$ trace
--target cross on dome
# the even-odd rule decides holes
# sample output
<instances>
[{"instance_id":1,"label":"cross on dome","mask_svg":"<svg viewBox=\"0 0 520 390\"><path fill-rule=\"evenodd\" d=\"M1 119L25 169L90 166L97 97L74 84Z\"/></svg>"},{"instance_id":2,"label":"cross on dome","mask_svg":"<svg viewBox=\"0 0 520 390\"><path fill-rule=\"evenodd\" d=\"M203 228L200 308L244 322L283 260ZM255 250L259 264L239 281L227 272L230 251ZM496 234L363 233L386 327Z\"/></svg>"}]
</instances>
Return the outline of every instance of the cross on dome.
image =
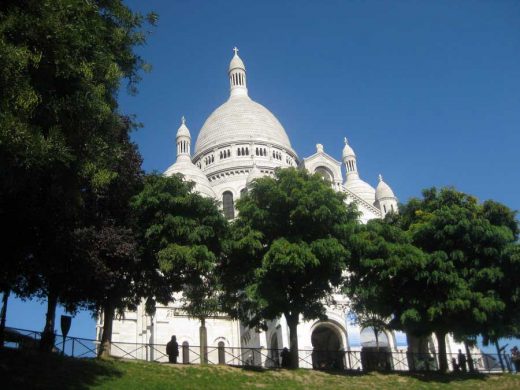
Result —
<instances>
[{"instance_id":1,"label":"cross on dome","mask_svg":"<svg viewBox=\"0 0 520 390\"><path fill-rule=\"evenodd\" d=\"M347 144L348 144L348 140L345 136L344 138L344 143Z\"/></svg>"},{"instance_id":2,"label":"cross on dome","mask_svg":"<svg viewBox=\"0 0 520 390\"><path fill-rule=\"evenodd\" d=\"M181 121L184 126L186 122L184 114L181 118Z\"/></svg>"},{"instance_id":3,"label":"cross on dome","mask_svg":"<svg viewBox=\"0 0 520 390\"><path fill-rule=\"evenodd\" d=\"M238 54L239 49L235 46L233 49L235 55L239 55Z\"/></svg>"},{"instance_id":4,"label":"cross on dome","mask_svg":"<svg viewBox=\"0 0 520 390\"><path fill-rule=\"evenodd\" d=\"M384 181L383 180L383 178L382 174L379 174L378 177L380 182Z\"/></svg>"}]
</instances>

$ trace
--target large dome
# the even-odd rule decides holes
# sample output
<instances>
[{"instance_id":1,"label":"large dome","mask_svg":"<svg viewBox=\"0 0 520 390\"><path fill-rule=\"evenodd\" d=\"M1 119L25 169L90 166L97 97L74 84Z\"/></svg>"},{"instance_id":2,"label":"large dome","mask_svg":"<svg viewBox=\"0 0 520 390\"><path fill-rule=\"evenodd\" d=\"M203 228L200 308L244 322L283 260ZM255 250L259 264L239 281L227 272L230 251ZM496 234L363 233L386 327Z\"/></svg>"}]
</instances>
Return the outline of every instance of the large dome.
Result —
<instances>
[{"instance_id":1,"label":"large dome","mask_svg":"<svg viewBox=\"0 0 520 390\"><path fill-rule=\"evenodd\" d=\"M205 122L198 136L195 147L195 156L209 148L222 144L244 141L247 142L254 140L255 142L262 141L278 145L288 149L292 150L289 139L284 129L280 123L270 111L260 104L253 101L247 96L231 96L229 100L216 109L208 118Z\"/></svg>"}]
</instances>

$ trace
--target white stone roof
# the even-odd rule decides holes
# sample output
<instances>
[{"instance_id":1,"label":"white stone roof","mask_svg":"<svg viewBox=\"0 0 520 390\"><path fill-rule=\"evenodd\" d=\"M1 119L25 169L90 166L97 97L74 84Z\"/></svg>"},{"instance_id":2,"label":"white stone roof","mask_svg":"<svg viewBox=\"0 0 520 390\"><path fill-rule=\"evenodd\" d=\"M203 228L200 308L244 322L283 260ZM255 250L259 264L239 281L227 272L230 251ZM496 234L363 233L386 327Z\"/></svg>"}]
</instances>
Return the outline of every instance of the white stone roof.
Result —
<instances>
[{"instance_id":1,"label":"white stone roof","mask_svg":"<svg viewBox=\"0 0 520 390\"><path fill-rule=\"evenodd\" d=\"M350 191L357 195L371 205L373 205L375 201L375 189L369 184L362 180L356 175L349 175L344 185L345 188Z\"/></svg>"},{"instance_id":2,"label":"white stone roof","mask_svg":"<svg viewBox=\"0 0 520 390\"><path fill-rule=\"evenodd\" d=\"M213 198L217 198L217 196L213 190L208 179L204 173L196 166L192 163L190 159L186 155L186 158L178 158L176 162L167 169L164 174L167 176L171 176L175 174L182 174L184 180L194 182L195 186L194 190L204 196Z\"/></svg>"},{"instance_id":3,"label":"white stone roof","mask_svg":"<svg viewBox=\"0 0 520 390\"><path fill-rule=\"evenodd\" d=\"M232 143L241 141L246 142L252 141L257 142L265 142L270 143L284 147L292 151L291 145L288 137L284 129L280 123L270 111L260 104L255 102L245 95L233 96L226 102L215 110L208 118L201 129L196 142L194 154L196 155L220 144Z\"/></svg>"},{"instance_id":4,"label":"white stone roof","mask_svg":"<svg viewBox=\"0 0 520 390\"><path fill-rule=\"evenodd\" d=\"M185 123L185 118L183 115L181 125L178 129L176 136L177 137L186 136L184 137L189 137L191 138L190 132Z\"/></svg>"},{"instance_id":5,"label":"white stone roof","mask_svg":"<svg viewBox=\"0 0 520 390\"><path fill-rule=\"evenodd\" d=\"M388 184L384 182L382 177L383 176L379 175L379 182L377 187L375 196L376 200L377 200L385 198L395 198L395 196L392 190Z\"/></svg>"}]
</instances>

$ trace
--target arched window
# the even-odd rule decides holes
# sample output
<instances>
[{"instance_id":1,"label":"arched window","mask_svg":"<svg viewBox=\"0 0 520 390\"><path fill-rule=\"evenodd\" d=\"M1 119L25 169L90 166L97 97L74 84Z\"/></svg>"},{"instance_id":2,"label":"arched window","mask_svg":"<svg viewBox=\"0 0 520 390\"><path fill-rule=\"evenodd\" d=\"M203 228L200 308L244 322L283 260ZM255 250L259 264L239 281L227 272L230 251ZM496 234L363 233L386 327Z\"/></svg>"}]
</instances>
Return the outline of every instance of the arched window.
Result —
<instances>
[{"instance_id":1,"label":"arched window","mask_svg":"<svg viewBox=\"0 0 520 390\"><path fill-rule=\"evenodd\" d=\"M393 204L389 205L391 206L391 211L394 212L394 208Z\"/></svg>"},{"instance_id":2,"label":"arched window","mask_svg":"<svg viewBox=\"0 0 520 390\"><path fill-rule=\"evenodd\" d=\"M189 343L186 341L185 340L182 344L182 360L183 364L188 364L190 363L189 356Z\"/></svg>"},{"instance_id":3,"label":"arched window","mask_svg":"<svg viewBox=\"0 0 520 390\"><path fill-rule=\"evenodd\" d=\"M324 180L331 182L333 181L333 175L331 171L327 168L322 166L315 168L315 173L317 173L322 176Z\"/></svg>"},{"instance_id":4,"label":"arched window","mask_svg":"<svg viewBox=\"0 0 520 390\"><path fill-rule=\"evenodd\" d=\"M242 149L238 148L237 153L238 156L241 156L241 150Z\"/></svg>"},{"instance_id":5,"label":"arched window","mask_svg":"<svg viewBox=\"0 0 520 390\"><path fill-rule=\"evenodd\" d=\"M221 340L218 344L218 364L225 364L225 343L222 341Z\"/></svg>"},{"instance_id":6,"label":"arched window","mask_svg":"<svg viewBox=\"0 0 520 390\"><path fill-rule=\"evenodd\" d=\"M227 191L223 193L222 203L223 201L223 212L226 219L230 220L234 218L234 207L233 194L229 191Z\"/></svg>"},{"instance_id":7,"label":"arched window","mask_svg":"<svg viewBox=\"0 0 520 390\"><path fill-rule=\"evenodd\" d=\"M386 210L386 205L383 205L384 212L386 213L387 209Z\"/></svg>"}]
</instances>

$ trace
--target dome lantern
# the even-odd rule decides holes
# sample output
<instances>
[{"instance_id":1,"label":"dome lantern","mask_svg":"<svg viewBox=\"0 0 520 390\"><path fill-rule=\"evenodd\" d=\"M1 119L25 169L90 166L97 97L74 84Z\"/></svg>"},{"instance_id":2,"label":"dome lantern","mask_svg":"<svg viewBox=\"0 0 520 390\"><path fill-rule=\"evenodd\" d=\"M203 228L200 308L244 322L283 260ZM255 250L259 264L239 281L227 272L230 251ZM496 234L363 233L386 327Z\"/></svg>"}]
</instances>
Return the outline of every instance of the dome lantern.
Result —
<instances>
[{"instance_id":1,"label":"dome lantern","mask_svg":"<svg viewBox=\"0 0 520 390\"><path fill-rule=\"evenodd\" d=\"M246 71L245 66L242 60L238 55L238 48L236 47L232 50L234 50L234 55L230 63L228 72L230 83L230 89L231 97L236 96L246 96L248 95L246 79Z\"/></svg>"}]
</instances>

